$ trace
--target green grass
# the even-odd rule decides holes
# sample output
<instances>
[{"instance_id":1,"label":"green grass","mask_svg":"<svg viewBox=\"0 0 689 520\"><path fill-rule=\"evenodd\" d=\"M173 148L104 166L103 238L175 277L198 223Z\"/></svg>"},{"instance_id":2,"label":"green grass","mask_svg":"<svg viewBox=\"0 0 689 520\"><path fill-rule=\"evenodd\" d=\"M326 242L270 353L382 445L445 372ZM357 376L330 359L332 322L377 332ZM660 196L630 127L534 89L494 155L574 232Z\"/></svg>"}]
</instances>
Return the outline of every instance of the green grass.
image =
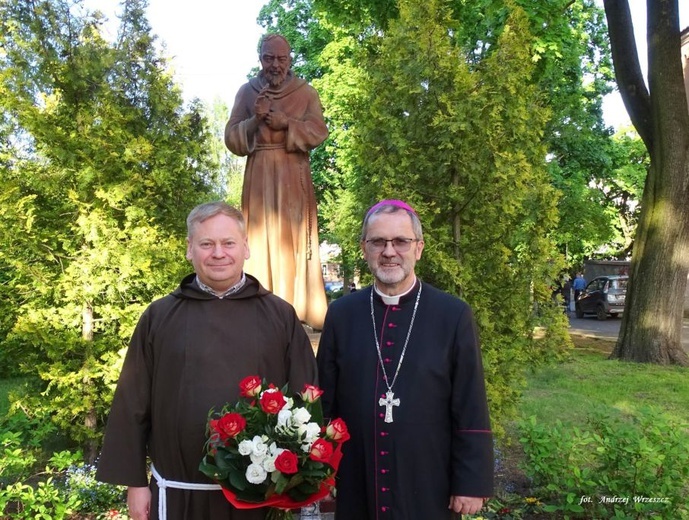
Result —
<instances>
[{"instance_id":1,"label":"green grass","mask_svg":"<svg viewBox=\"0 0 689 520\"><path fill-rule=\"evenodd\" d=\"M529 376L520 410L521 418L535 416L539 422L552 423L558 418L565 424L584 426L588 415L596 409L612 416L622 416L635 415L641 408L650 407L660 411L668 417L689 424L689 368L623 362L607 359L608 353L606 342L592 343L574 339L577 345L568 361L538 370Z\"/></svg>"},{"instance_id":2,"label":"green grass","mask_svg":"<svg viewBox=\"0 0 689 520\"><path fill-rule=\"evenodd\" d=\"M558 496L535 487L528 475L532 472L524 466L528 464L523 445L518 440L522 434L517 426L518 422L534 416L539 427L552 430L555 439L568 435L581 436L580 432L593 431L589 419L593 417L610 418L612 424L615 419L627 419L635 415L649 415L641 412L651 408L670 422L684 424L684 431L689 430L689 368L660 366L607 360L615 342L577 336L571 336L575 347L567 361L540 368L527 375L527 384L517 411L517 421L508 425L506 442L502 443L498 455L499 466L496 474L497 498L489 503L489 509L494 512L504 507L514 516L485 515L481 518L565 518L564 514L542 512L540 500L537 506L526 503L536 497L551 505L564 506L567 495ZM563 426L556 426L558 420ZM614 482L615 475L609 475Z\"/></svg>"}]
</instances>

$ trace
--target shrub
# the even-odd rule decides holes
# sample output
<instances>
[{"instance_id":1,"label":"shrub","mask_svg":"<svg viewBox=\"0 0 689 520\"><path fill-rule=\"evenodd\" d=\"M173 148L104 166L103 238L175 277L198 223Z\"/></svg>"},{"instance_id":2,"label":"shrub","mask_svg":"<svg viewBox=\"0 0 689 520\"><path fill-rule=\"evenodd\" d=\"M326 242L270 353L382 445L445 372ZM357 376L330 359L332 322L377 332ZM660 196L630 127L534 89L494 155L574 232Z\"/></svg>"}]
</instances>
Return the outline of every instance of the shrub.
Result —
<instances>
[{"instance_id":1,"label":"shrub","mask_svg":"<svg viewBox=\"0 0 689 520\"><path fill-rule=\"evenodd\" d=\"M126 498L124 488L95 481L95 467L78 462L82 457L81 453L60 452L53 455L48 465L40 472L33 475L29 479L15 481L0 490L0 514L6 514L8 518L56 520L74 518L120 518L119 510L125 510Z\"/></svg>"},{"instance_id":2,"label":"shrub","mask_svg":"<svg viewBox=\"0 0 689 520\"><path fill-rule=\"evenodd\" d=\"M560 511L578 518L684 518L689 512L685 497L689 488L689 453L686 448L689 443L688 427L646 407L635 417L626 419L595 412L589 415L587 431L563 425L559 420L552 426L538 424L534 417L519 424L520 440L526 455L525 470L542 492L546 505L543 509L550 512Z\"/></svg>"},{"instance_id":3,"label":"shrub","mask_svg":"<svg viewBox=\"0 0 689 520\"><path fill-rule=\"evenodd\" d=\"M84 465L82 452L58 451L47 459L42 449L56 434L54 426L40 417L28 418L25 414L16 413L0 420L0 517L22 519L46 519L55 520L75 518L104 518L115 519L120 517L119 511L124 509L126 501L123 488L95 481L95 466Z\"/></svg>"},{"instance_id":4,"label":"shrub","mask_svg":"<svg viewBox=\"0 0 689 520\"><path fill-rule=\"evenodd\" d=\"M78 497L80 503L78 511L85 513L98 512L111 513L120 509L124 509L126 502L126 493L124 487L116 486L97 481L95 477L96 466L90 465L77 464L71 466L65 471L63 489L68 496Z\"/></svg>"}]
</instances>

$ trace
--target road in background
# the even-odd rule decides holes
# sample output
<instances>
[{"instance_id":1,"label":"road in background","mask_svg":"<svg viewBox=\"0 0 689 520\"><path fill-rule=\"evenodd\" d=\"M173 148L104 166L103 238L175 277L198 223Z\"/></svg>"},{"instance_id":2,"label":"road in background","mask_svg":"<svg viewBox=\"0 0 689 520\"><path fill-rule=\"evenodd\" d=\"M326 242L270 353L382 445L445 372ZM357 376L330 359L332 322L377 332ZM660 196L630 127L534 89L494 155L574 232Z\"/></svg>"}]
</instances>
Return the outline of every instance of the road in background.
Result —
<instances>
[{"instance_id":1,"label":"road in background","mask_svg":"<svg viewBox=\"0 0 689 520\"><path fill-rule=\"evenodd\" d=\"M601 321L594 317L576 318L572 312L569 317L569 330L571 334L575 334L613 341L617 340L622 319L620 318L611 318ZM685 318L683 323L682 338L682 343L685 351L689 352L689 319Z\"/></svg>"}]
</instances>

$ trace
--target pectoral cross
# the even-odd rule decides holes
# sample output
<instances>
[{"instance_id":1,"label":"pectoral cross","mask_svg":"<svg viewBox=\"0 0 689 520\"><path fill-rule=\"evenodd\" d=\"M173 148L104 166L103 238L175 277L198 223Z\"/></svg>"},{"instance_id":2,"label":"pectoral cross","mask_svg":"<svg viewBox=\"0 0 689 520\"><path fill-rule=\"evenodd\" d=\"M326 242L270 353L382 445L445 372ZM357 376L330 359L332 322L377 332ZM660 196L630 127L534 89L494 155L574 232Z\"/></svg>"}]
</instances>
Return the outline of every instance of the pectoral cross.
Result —
<instances>
[{"instance_id":1,"label":"pectoral cross","mask_svg":"<svg viewBox=\"0 0 689 520\"><path fill-rule=\"evenodd\" d=\"M394 398L394 393L389 390L386 393L385 398L379 398L379 406L385 406L385 415L384 422L389 423L393 422L392 410L393 411L392 407L400 405L400 398Z\"/></svg>"}]
</instances>

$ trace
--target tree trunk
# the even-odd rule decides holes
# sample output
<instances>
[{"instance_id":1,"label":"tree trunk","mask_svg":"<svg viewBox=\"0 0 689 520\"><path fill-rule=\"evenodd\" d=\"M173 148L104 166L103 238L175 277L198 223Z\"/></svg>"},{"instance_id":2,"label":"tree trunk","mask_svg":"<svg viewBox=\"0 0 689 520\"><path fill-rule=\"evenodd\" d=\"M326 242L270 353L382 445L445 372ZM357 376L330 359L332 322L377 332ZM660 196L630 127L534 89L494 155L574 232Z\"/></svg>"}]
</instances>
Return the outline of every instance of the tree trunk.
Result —
<instances>
[{"instance_id":1,"label":"tree trunk","mask_svg":"<svg viewBox=\"0 0 689 520\"><path fill-rule=\"evenodd\" d=\"M684 296L689 268L689 122L681 63L679 20L677 0L654 0L648 4L649 96L639 86L642 80L634 44L629 41L631 22L627 0L604 0L617 80L631 119L649 151L651 162L644 189L640 221L634 245L627 299L620 334L611 358L649 363L689 365L689 359L681 344Z\"/></svg>"}]
</instances>

